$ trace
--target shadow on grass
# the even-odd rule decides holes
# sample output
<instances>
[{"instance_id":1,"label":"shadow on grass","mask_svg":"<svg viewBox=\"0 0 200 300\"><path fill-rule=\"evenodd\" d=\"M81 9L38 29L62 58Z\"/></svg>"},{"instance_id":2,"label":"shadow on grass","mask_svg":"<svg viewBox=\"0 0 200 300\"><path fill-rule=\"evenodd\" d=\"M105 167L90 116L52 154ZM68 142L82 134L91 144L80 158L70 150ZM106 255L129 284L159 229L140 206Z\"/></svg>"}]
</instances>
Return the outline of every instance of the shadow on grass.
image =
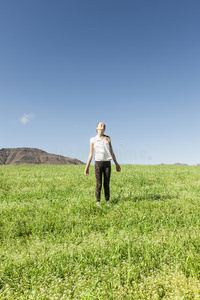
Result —
<instances>
[{"instance_id":1,"label":"shadow on grass","mask_svg":"<svg viewBox=\"0 0 200 300\"><path fill-rule=\"evenodd\" d=\"M173 196L169 194L164 194L164 195L157 193L153 194L151 194L135 195L129 194L131 195L118 195L118 196L113 198L112 201L113 204L117 204L119 202L131 202L148 201L163 201L168 200L173 198Z\"/></svg>"}]
</instances>

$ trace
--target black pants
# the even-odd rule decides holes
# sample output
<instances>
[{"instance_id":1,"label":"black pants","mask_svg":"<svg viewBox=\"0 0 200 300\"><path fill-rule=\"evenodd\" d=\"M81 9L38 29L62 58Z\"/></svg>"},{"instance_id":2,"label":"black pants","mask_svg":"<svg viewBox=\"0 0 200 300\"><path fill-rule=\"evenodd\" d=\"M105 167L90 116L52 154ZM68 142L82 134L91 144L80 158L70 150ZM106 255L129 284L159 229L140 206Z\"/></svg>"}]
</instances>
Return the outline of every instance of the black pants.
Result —
<instances>
[{"instance_id":1,"label":"black pants","mask_svg":"<svg viewBox=\"0 0 200 300\"><path fill-rule=\"evenodd\" d=\"M110 187L109 189L111 170L111 162L109 161L95 161L95 167L96 185L96 190L95 192L96 200L99 201L100 201L102 184L102 174L104 177L104 187L105 199L107 202L110 198Z\"/></svg>"}]
</instances>

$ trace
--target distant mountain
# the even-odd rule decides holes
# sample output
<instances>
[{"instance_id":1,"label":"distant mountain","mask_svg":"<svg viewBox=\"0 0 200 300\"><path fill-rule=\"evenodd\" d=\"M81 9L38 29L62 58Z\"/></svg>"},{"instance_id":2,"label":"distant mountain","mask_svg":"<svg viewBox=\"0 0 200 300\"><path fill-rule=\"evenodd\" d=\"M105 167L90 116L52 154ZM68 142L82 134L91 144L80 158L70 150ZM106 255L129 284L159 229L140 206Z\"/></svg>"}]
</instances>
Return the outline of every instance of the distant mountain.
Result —
<instances>
[{"instance_id":1,"label":"distant mountain","mask_svg":"<svg viewBox=\"0 0 200 300\"><path fill-rule=\"evenodd\" d=\"M86 164L77 159L74 159L66 157L60 155L50 154L42 150L34 148L2 148L4 149L0 149L0 165L20 165L24 164L29 165L37 165L41 164L56 165L82 165Z\"/></svg>"}]
</instances>

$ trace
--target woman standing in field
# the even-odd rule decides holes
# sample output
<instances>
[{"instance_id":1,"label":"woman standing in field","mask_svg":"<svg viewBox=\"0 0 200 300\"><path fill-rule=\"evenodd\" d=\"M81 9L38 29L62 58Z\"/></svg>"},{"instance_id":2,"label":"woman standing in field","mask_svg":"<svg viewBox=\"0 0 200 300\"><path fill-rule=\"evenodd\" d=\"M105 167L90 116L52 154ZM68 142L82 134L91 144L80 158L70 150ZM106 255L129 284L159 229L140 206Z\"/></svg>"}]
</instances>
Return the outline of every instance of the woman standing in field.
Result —
<instances>
[{"instance_id":1,"label":"woman standing in field","mask_svg":"<svg viewBox=\"0 0 200 300\"><path fill-rule=\"evenodd\" d=\"M109 137L105 135L104 134L106 127L104 123L98 123L96 128L97 134L96 136L90 139L90 152L89 154L87 163L84 174L89 176L89 167L93 157L94 149L95 151L95 166L96 188L95 194L96 198L96 203L99 207L100 203L100 202L102 183L102 175L104 175L104 187L105 199L108 204L110 197L110 190L109 183L110 185L111 166L111 162L112 158L115 163L116 167L116 171L119 172L121 171L120 165L118 164L112 148L111 142Z\"/></svg>"}]
</instances>

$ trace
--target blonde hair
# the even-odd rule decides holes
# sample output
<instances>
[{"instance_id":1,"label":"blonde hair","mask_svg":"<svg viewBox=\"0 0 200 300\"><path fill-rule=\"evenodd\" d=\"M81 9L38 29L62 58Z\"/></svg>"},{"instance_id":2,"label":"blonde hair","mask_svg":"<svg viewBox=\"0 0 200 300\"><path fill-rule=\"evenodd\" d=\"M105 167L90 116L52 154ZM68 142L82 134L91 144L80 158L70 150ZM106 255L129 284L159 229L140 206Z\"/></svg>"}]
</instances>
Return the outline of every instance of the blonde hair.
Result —
<instances>
[{"instance_id":1,"label":"blonde hair","mask_svg":"<svg viewBox=\"0 0 200 300\"><path fill-rule=\"evenodd\" d=\"M103 135L108 142L109 144L110 142L110 137L106 135Z\"/></svg>"}]
</instances>

